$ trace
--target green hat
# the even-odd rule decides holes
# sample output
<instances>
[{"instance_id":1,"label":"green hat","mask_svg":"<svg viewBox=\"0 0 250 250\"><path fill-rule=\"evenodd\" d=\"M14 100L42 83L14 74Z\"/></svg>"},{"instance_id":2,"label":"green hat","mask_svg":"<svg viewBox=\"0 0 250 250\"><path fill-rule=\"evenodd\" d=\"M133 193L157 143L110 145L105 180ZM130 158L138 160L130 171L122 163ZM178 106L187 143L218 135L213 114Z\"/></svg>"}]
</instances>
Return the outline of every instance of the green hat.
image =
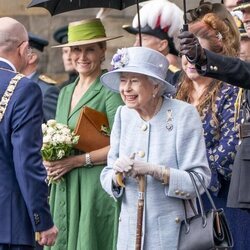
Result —
<instances>
[{"instance_id":1,"label":"green hat","mask_svg":"<svg viewBox=\"0 0 250 250\"><path fill-rule=\"evenodd\" d=\"M102 20L95 18L97 19L87 19L79 21L69 23L68 28L68 42L64 44L55 46L52 47L66 47L84 45L96 43L115 39L122 37L123 36L108 37L106 36L105 29L101 21Z\"/></svg>"}]
</instances>

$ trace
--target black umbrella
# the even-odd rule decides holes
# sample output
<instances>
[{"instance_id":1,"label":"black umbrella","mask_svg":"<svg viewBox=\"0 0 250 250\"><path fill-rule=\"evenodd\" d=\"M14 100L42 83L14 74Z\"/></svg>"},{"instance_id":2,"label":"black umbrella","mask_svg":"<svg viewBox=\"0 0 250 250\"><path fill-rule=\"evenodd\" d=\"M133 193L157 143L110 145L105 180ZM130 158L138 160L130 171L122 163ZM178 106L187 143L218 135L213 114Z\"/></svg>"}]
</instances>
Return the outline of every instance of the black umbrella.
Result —
<instances>
[{"instance_id":1,"label":"black umbrella","mask_svg":"<svg viewBox=\"0 0 250 250\"><path fill-rule=\"evenodd\" d=\"M113 9L122 10L126 8L135 4L139 5L139 2L147 1L145 0L32 0L27 7L29 8L34 7L42 7L48 10L52 16L55 15L66 12L74 10L82 9L87 8L109 8Z\"/></svg>"},{"instance_id":2,"label":"black umbrella","mask_svg":"<svg viewBox=\"0 0 250 250\"><path fill-rule=\"evenodd\" d=\"M138 21L139 25L140 45L141 43L140 18L139 9L139 2L147 1L145 0L32 0L27 7L27 8L36 7L42 7L48 10L52 16L55 15L66 12L80 9L89 8L108 8L122 10L126 8L135 4L137 5Z\"/></svg>"}]
</instances>

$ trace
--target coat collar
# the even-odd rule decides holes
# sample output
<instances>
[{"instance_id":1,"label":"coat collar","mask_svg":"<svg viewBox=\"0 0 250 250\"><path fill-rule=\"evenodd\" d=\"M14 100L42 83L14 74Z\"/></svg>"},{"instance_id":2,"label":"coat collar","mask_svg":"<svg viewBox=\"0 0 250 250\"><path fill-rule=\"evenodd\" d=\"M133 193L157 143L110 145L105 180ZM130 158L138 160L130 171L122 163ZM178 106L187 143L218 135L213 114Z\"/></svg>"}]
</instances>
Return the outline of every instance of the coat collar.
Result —
<instances>
[{"instance_id":1,"label":"coat collar","mask_svg":"<svg viewBox=\"0 0 250 250\"><path fill-rule=\"evenodd\" d=\"M15 67L11 62L4 58L0 57L0 68L1 68L13 71L14 72L16 72L16 68Z\"/></svg>"}]
</instances>

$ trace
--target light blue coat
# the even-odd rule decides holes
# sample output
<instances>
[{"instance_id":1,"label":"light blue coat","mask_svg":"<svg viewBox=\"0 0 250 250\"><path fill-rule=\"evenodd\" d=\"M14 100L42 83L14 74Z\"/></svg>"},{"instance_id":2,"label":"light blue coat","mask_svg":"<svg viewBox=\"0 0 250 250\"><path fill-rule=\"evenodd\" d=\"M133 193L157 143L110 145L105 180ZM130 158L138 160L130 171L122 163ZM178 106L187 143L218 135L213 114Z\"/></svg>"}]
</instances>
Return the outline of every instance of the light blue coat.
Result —
<instances>
[{"instance_id":1,"label":"light blue coat","mask_svg":"<svg viewBox=\"0 0 250 250\"><path fill-rule=\"evenodd\" d=\"M206 156L206 151L202 126L199 115L195 108L191 105L178 100L168 99L164 99L161 109L151 120L147 122L141 119L139 115L136 111L125 106L119 108L116 114L111 136L111 148L108 157L108 166L104 168L101 174L101 182L104 189L115 199L121 196L122 204L119 222L119 226L117 250L135 250L138 186L136 180L132 178L126 178L125 189L116 190L113 188L112 179L114 172L112 168L116 159L123 155L130 156L133 152L138 152L135 159L138 160L170 167L170 181L169 185L164 185L159 181L147 175L146 186L144 212L143 235L143 244L142 249L147 250L176 250L177 246L180 222L184 217L184 212L182 199L195 198L195 192L188 174L185 170L193 169L201 174L204 178L206 185L210 183L210 172ZM188 213L191 214L190 208Z\"/></svg>"}]
</instances>

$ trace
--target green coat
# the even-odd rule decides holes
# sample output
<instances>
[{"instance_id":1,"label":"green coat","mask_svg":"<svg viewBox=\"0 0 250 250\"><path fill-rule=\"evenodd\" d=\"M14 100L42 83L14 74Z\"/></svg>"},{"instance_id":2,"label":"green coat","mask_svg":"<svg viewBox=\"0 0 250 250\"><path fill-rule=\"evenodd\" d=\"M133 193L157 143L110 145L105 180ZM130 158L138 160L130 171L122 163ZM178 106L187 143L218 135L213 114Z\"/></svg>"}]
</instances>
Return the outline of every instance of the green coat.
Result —
<instances>
[{"instance_id":1,"label":"green coat","mask_svg":"<svg viewBox=\"0 0 250 250\"><path fill-rule=\"evenodd\" d=\"M54 221L59 230L58 237L56 243L53 247L44 249L59 250L110 250L116 248L117 224L119 209L119 204L114 201L102 188L100 182L100 174L104 166L103 164L92 168L77 168L71 171L64 176L62 181L56 184L52 184L50 199L51 211L53 215ZM78 80L62 89L59 96L57 108L56 120L61 123L68 124L71 129L75 128L82 107L86 105L99 111L106 113L111 127L112 126L116 110L118 106L122 105L122 101L119 94L110 91L101 84L99 77L90 87L69 115L71 99L73 92Z\"/></svg>"}]
</instances>

